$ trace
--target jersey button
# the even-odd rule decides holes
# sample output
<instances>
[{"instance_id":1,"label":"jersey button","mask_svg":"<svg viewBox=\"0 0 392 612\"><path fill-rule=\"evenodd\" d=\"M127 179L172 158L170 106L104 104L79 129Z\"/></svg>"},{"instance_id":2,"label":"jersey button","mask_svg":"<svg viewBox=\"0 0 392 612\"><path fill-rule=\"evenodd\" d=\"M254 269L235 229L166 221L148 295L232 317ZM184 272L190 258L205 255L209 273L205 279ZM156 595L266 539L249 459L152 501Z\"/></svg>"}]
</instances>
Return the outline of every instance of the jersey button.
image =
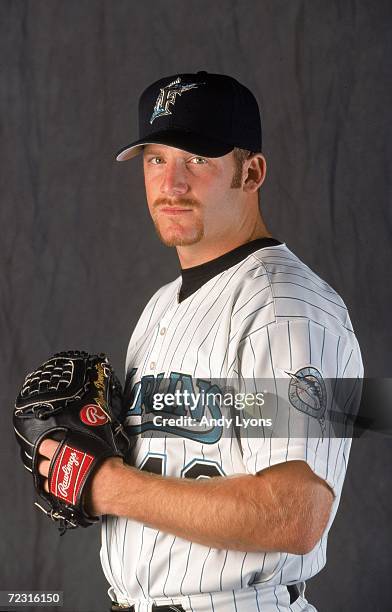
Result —
<instances>
[{"instance_id":1,"label":"jersey button","mask_svg":"<svg viewBox=\"0 0 392 612\"><path fill-rule=\"evenodd\" d=\"M160 331L160 335L164 335L166 332L166 328L164 327L162 327Z\"/></svg>"},{"instance_id":2,"label":"jersey button","mask_svg":"<svg viewBox=\"0 0 392 612\"><path fill-rule=\"evenodd\" d=\"M156 364L153 360L150 364L150 369L153 370L155 369L156 365Z\"/></svg>"}]
</instances>

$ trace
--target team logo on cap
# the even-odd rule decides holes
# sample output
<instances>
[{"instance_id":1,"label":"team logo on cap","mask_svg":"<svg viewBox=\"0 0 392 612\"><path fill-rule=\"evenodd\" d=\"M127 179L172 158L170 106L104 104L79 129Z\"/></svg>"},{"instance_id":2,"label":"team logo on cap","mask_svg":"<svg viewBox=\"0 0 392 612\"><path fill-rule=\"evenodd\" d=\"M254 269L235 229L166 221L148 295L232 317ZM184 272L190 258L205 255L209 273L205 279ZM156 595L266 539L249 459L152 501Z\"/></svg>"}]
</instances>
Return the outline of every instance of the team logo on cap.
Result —
<instances>
[{"instance_id":1,"label":"team logo on cap","mask_svg":"<svg viewBox=\"0 0 392 612\"><path fill-rule=\"evenodd\" d=\"M196 88L205 83L197 83L181 84L181 77L177 77L175 80L161 89L155 104L153 113L150 120L151 125L155 119L160 116L172 114L171 110L169 110L169 105L174 105L176 100L176 96L190 90L191 89Z\"/></svg>"}]
</instances>

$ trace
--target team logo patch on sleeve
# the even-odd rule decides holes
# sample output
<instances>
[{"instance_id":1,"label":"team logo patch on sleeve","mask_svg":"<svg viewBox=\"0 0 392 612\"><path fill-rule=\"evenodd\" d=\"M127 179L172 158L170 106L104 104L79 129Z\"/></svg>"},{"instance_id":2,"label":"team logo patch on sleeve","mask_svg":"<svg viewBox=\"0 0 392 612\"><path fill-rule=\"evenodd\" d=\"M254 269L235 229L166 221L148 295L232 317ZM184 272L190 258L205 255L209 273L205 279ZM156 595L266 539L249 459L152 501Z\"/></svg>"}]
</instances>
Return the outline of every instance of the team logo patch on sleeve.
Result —
<instances>
[{"instance_id":1,"label":"team logo patch on sleeve","mask_svg":"<svg viewBox=\"0 0 392 612\"><path fill-rule=\"evenodd\" d=\"M288 394L290 403L298 410L306 414L319 420L321 425L323 421L327 403L327 395L326 384L320 372L315 367L309 366L300 369L293 373L285 371L291 378L289 385Z\"/></svg>"}]
</instances>

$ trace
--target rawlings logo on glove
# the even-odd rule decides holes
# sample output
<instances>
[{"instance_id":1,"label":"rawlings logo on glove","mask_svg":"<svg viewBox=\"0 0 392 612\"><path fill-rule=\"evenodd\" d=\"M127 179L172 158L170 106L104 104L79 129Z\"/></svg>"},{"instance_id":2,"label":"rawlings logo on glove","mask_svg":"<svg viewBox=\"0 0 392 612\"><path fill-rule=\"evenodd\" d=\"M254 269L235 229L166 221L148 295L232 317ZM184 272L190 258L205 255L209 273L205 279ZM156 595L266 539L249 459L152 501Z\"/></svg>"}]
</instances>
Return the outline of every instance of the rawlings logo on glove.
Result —
<instances>
[{"instance_id":1,"label":"rawlings logo on glove","mask_svg":"<svg viewBox=\"0 0 392 612\"><path fill-rule=\"evenodd\" d=\"M57 459L53 469L52 477L50 483L50 493L65 500L70 504L75 505L78 493L91 465L94 461L94 457L64 445L61 455Z\"/></svg>"},{"instance_id":2,"label":"rawlings logo on glove","mask_svg":"<svg viewBox=\"0 0 392 612\"><path fill-rule=\"evenodd\" d=\"M99 426L106 423L108 420L107 416L102 410L99 406L92 404L88 404L83 407L80 412L80 418L86 425L93 426Z\"/></svg>"},{"instance_id":3,"label":"rawlings logo on glove","mask_svg":"<svg viewBox=\"0 0 392 612\"><path fill-rule=\"evenodd\" d=\"M13 418L16 436L21 449L21 455L24 466L32 473L36 492L47 502L47 509L36 503L36 505L55 521L59 521L62 535L68 528L87 527L97 521L98 517L91 516L84 507L83 498L91 478L99 464L105 459L111 457L123 457L129 447L129 440L122 427L122 389L105 355L91 355L76 350L56 354L27 376L16 400ZM43 479L38 468L39 456L38 447L46 437L60 442L50 462L48 477L48 491L44 490Z\"/></svg>"}]
</instances>

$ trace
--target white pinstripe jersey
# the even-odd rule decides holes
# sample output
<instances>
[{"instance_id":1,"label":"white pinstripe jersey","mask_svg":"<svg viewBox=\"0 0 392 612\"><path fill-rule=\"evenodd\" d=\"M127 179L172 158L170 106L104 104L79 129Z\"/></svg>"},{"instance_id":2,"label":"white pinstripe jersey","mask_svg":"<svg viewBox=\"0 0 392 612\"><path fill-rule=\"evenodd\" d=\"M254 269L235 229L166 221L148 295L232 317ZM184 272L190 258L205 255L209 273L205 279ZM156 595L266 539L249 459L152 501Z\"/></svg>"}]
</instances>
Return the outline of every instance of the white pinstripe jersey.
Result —
<instances>
[{"instance_id":1,"label":"white pinstripe jersey","mask_svg":"<svg viewBox=\"0 0 392 612\"><path fill-rule=\"evenodd\" d=\"M363 369L360 351L345 305L337 293L283 244L257 250L209 280L191 295L179 303L180 277L159 289L145 307L130 340L125 368L134 393L127 423L131 426L140 421L135 399L142 380L179 373L202 379L214 378L283 379L289 386L291 372L310 367L316 368L324 378L363 378ZM166 436L154 437L148 433L136 436L130 463L145 470L154 464L165 475L179 477L193 476L212 469L223 475L255 473L275 464L292 460L305 460L319 477L327 481L336 496L328 525L321 539L312 551L305 555L218 550L187 541L124 518L107 517L103 520L101 558L104 571L111 586L108 593L118 601L138 604L140 610L148 610L148 602L174 598L189 610L264 611L315 609L302 597L289 608L287 590L279 585L303 582L319 572L325 564L328 531L334 519L339 502L351 445L351 438L290 436L290 419L299 411L277 401L276 413L285 425L286 437L270 437L224 436L212 443L185 437L177 430Z\"/></svg>"}]
</instances>

